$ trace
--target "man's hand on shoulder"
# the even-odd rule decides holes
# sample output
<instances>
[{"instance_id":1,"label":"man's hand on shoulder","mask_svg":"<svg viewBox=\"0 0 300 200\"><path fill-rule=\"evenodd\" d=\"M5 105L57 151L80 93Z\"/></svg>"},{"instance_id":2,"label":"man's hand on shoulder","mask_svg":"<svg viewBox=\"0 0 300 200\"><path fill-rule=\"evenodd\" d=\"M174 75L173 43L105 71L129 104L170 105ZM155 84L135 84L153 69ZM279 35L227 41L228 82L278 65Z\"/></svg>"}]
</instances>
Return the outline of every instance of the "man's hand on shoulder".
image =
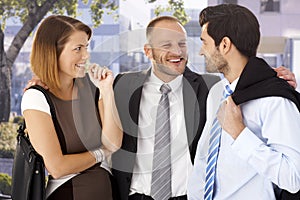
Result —
<instances>
[{"instance_id":1,"label":"man's hand on shoulder","mask_svg":"<svg viewBox=\"0 0 300 200\"><path fill-rule=\"evenodd\" d=\"M278 77L283 79L287 81L292 87L296 88L297 86L296 77L295 79L295 74L292 72L287 68L283 66L279 66L281 67L275 68L274 69L277 73L277 75Z\"/></svg>"},{"instance_id":2,"label":"man's hand on shoulder","mask_svg":"<svg viewBox=\"0 0 300 200\"><path fill-rule=\"evenodd\" d=\"M34 75L31 80L28 81L27 84L23 90L24 92L32 86L34 85L38 85L42 87L47 90L49 89L47 85L40 80L40 78Z\"/></svg>"}]
</instances>

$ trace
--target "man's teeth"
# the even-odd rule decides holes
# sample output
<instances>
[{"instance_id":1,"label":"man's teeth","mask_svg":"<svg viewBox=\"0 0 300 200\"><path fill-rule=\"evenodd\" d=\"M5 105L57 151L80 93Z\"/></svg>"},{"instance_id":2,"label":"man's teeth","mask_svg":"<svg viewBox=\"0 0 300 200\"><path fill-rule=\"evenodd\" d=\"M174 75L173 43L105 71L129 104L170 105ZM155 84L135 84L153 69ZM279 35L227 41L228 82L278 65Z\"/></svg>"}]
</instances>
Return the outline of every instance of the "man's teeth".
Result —
<instances>
[{"instance_id":1,"label":"man's teeth","mask_svg":"<svg viewBox=\"0 0 300 200\"><path fill-rule=\"evenodd\" d=\"M181 61L180 57L179 59L171 59L168 61L173 62L180 62Z\"/></svg>"}]
</instances>

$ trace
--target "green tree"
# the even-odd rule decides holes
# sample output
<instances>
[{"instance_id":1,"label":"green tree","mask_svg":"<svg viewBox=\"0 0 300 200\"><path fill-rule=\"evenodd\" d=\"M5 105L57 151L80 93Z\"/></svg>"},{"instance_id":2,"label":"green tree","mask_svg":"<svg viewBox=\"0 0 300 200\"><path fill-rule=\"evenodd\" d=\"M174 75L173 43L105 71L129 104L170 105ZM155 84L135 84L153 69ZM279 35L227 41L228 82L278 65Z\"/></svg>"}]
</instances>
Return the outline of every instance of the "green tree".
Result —
<instances>
[{"instance_id":1,"label":"green tree","mask_svg":"<svg viewBox=\"0 0 300 200\"><path fill-rule=\"evenodd\" d=\"M0 124L0 158L13 158L16 146L17 138L16 140L18 125L17 123L8 122L4 122Z\"/></svg>"},{"instance_id":2,"label":"green tree","mask_svg":"<svg viewBox=\"0 0 300 200\"><path fill-rule=\"evenodd\" d=\"M7 122L9 119L10 109L11 77L13 64L26 40L33 30L44 17L48 13L59 14L66 13L71 16L76 16L76 12L78 5L78 0L67 0L69 1L61 0L1 0L0 3L0 73L0 122ZM110 0L95 0L90 2L91 14L94 25L98 26L101 22L102 17L105 11L109 13L115 11L118 7L118 1ZM4 35L3 30L5 27L5 21L11 17L16 17L20 19L23 25L12 41L7 51L4 50ZM173 15L177 17L183 22L186 15L183 8L183 0L169 0L169 8L165 8L169 11L173 9L174 10ZM146 3L153 3L157 0L145 0ZM82 2L87 4L89 0L82 0ZM162 12L164 8L157 8ZM161 12L157 12L158 15Z\"/></svg>"},{"instance_id":3,"label":"green tree","mask_svg":"<svg viewBox=\"0 0 300 200\"><path fill-rule=\"evenodd\" d=\"M0 192L3 194L10 195L11 193L11 181L12 181L10 176L8 174L0 173Z\"/></svg>"},{"instance_id":4,"label":"green tree","mask_svg":"<svg viewBox=\"0 0 300 200\"><path fill-rule=\"evenodd\" d=\"M0 102L0 122L8 121L9 117L10 109L10 100L11 80L12 66L26 40L33 30L37 25L45 16L49 12L55 14L62 14L65 12L71 16L76 16L76 12L78 4L78 0L70 0L66 1L62 0L0 0L0 23L1 25L0 32L0 97L1 95ZM5 25L6 20L11 17L16 17L20 19L23 25L19 31L14 38L7 51L4 51L4 36L3 29ZM117 9L117 5L115 5L114 1L110 2L107 0L100 0L96 1L92 1L91 6L92 7L96 5L101 9L106 8L113 10ZM92 13L93 19L97 20L102 18L102 13L98 12L96 13ZM87 3L89 0L82 0L82 2Z\"/></svg>"},{"instance_id":5,"label":"green tree","mask_svg":"<svg viewBox=\"0 0 300 200\"><path fill-rule=\"evenodd\" d=\"M175 17L184 25L190 20L188 15L186 13L184 7L184 1L182 0L168 0L168 6L162 7L164 6L158 5L155 10L155 15L158 16L162 13L165 12L171 12L174 17ZM152 2L154 1L149 0Z\"/></svg>"}]
</instances>

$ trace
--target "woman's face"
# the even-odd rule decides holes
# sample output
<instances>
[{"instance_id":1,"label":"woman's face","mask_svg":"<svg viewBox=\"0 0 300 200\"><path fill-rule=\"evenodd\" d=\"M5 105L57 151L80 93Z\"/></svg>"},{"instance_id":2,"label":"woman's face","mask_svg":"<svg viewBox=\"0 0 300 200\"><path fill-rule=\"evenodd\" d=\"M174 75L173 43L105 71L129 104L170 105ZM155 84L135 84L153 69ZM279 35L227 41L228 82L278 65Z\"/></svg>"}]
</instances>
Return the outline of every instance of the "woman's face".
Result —
<instances>
[{"instance_id":1,"label":"woman's face","mask_svg":"<svg viewBox=\"0 0 300 200\"><path fill-rule=\"evenodd\" d=\"M68 77L72 79L75 78L79 77L83 77L85 74L85 70L84 65L89 57L89 54L87 50L89 39L88 41L88 36L85 32L81 31L75 31L69 38L68 42L66 43L62 52L59 58L59 74L61 78L65 78Z\"/></svg>"}]
</instances>

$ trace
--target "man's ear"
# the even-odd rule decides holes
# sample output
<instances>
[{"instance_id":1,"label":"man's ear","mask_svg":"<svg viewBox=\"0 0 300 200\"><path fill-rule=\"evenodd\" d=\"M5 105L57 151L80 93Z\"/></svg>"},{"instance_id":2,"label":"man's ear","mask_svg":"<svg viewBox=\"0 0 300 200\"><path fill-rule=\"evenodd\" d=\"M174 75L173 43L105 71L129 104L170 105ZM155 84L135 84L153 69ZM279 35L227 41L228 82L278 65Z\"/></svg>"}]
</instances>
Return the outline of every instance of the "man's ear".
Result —
<instances>
[{"instance_id":1,"label":"man's ear","mask_svg":"<svg viewBox=\"0 0 300 200\"><path fill-rule=\"evenodd\" d=\"M152 52L152 48L150 44L145 44L144 46L144 50L145 54L148 58L149 59L151 60L153 57Z\"/></svg>"},{"instance_id":2,"label":"man's ear","mask_svg":"<svg viewBox=\"0 0 300 200\"><path fill-rule=\"evenodd\" d=\"M220 46L220 50L225 54L226 54L231 50L232 44L232 43L229 37L224 37L221 42L219 48Z\"/></svg>"}]
</instances>

